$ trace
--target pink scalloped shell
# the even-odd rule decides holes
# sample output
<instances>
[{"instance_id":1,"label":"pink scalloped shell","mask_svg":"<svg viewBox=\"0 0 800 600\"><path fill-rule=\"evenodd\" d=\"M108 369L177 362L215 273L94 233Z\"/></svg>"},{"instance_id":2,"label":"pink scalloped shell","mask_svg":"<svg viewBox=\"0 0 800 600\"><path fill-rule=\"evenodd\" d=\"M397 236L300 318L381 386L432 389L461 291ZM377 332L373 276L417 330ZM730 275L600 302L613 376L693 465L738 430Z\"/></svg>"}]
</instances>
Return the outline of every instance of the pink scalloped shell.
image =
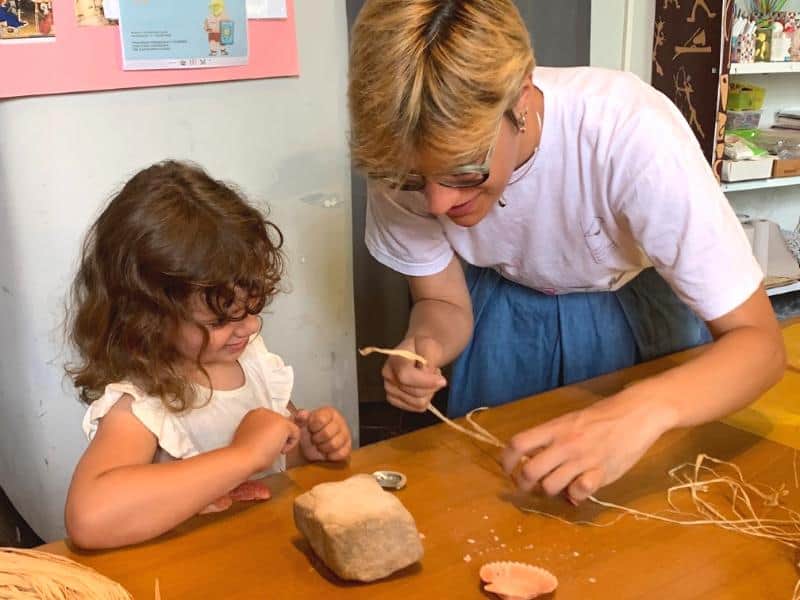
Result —
<instances>
[{"instance_id":1,"label":"pink scalloped shell","mask_svg":"<svg viewBox=\"0 0 800 600\"><path fill-rule=\"evenodd\" d=\"M481 579L486 585L484 589L497 595L504 600L530 600L544 594L552 593L557 587L558 581L554 575L545 569L524 563L506 561L486 563L482 566L479 573Z\"/></svg>"}]
</instances>

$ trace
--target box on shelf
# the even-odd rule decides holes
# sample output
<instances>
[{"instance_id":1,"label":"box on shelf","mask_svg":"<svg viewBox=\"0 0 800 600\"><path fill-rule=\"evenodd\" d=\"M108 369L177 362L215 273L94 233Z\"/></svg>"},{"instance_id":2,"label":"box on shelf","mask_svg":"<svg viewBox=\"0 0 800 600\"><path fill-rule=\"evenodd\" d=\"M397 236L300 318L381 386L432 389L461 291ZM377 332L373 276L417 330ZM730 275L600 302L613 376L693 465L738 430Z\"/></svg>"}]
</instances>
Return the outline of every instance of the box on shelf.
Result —
<instances>
[{"instance_id":1,"label":"box on shelf","mask_svg":"<svg viewBox=\"0 0 800 600\"><path fill-rule=\"evenodd\" d=\"M795 177L800 176L800 159L787 159L783 160L778 159L774 161L772 177Z\"/></svg>"},{"instance_id":2,"label":"box on shelf","mask_svg":"<svg viewBox=\"0 0 800 600\"><path fill-rule=\"evenodd\" d=\"M721 173L721 180L727 182L731 182L755 179L765 179L771 177L775 160L772 156L753 160L732 161L723 159Z\"/></svg>"},{"instance_id":3,"label":"box on shelf","mask_svg":"<svg viewBox=\"0 0 800 600\"><path fill-rule=\"evenodd\" d=\"M760 110L747 110L741 111L727 110L727 119L725 129L729 131L740 129L754 129L758 128L762 111Z\"/></svg>"},{"instance_id":4,"label":"box on shelf","mask_svg":"<svg viewBox=\"0 0 800 600\"><path fill-rule=\"evenodd\" d=\"M737 82L735 81L730 83L727 107L729 111L750 111L762 109L766 92L765 88L744 82Z\"/></svg>"}]
</instances>

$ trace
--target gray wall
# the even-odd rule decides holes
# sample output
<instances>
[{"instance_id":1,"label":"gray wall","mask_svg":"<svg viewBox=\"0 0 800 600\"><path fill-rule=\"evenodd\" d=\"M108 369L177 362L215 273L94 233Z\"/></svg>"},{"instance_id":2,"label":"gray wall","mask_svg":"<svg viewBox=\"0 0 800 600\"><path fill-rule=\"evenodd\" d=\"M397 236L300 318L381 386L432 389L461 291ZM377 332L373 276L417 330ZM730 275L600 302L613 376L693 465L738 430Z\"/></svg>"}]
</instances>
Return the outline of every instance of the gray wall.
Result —
<instances>
[{"instance_id":1,"label":"gray wall","mask_svg":"<svg viewBox=\"0 0 800 600\"><path fill-rule=\"evenodd\" d=\"M62 514L66 490L76 461L86 444L80 425L84 409L62 376L63 346L59 329L64 296L74 271L80 240L110 193L137 169L168 156L198 161L217 177L238 183L254 202L272 208L271 216L286 235L291 293L278 298L265 316L264 335L268 347L296 368L295 402L300 406L335 405L342 410L357 436L354 329L352 294L350 180L346 136L345 90L347 51L346 17L341 3L296 0L296 15L301 77L20 99L0 102L0 315L0 485L39 535L48 540L63 536Z\"/></svg>"},{"instance_id":2,"label":"gray wall","mask_svg":"<svg viewBox=\"0 0 800 600\"><path fill-rule=\"evenodd\" d=\"M537 65L562 67L588 65L589 63L592 0L561 0L557 2L550 0L514 0L531 34Z\"/></svg>"}]
</instances>

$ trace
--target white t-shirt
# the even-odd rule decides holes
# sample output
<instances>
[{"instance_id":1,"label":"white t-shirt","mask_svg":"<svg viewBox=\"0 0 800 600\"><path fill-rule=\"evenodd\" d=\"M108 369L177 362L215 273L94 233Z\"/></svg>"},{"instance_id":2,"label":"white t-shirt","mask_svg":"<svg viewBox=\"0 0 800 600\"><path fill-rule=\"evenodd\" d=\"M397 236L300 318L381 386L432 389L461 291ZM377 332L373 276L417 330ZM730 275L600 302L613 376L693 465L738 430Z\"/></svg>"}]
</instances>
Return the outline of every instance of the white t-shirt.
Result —
<instances>
[{"instance_id":1,"label":"white t-shirt","mask_svg":"<svg viewBox=\"0 0 800 600\"><path fill-rule=\"evenodd\" d=\"M506 207L494 206L483 220L469 229L456 225L448 217L428 215L423 193L392 191L375 182L370 182L365 237L367 248L379 262L405 275L422 276L438 273L447 266L455 253L472 265L495 268L503 277L547 294L616 290L636 276L642 269L653 265L680 297L699 316L708 321L724 315L743 303L759 286L763 277L742 227L726 199L685 119L667 97L629 73L593 68L536 68L532 80L544 95L543 129L538 152L514 172L504 193Z\"/></svg>"},{"instance_id":2,"label":"white t-shirt","mask_svg":"<svg viewBox=\"0 0 800 600\"><path fill-rule=\"evenodd\" d=\"M287 408L293 385L293 371L279 356L268 352L260 335L255 334L238 360L245 377L244 385L234 390L214 390L210 401L203 403L210 390L201 386L194 386L201 400L197 407L178 413L168 410L160 398L148 395L137 386L125 381L107 385L102 396L90 404L83 421L83 430L90 440L95 436L100 421L126 392L133 397L131 408L134 415L158 439L159 449L155 460L160 463L166 460L187 458L229 445L240 422L251 409L264 407L287 417L289 413ZM256 476L285 470L285 457L281 454L269 470Z\"/></svg>"}]
</instances>

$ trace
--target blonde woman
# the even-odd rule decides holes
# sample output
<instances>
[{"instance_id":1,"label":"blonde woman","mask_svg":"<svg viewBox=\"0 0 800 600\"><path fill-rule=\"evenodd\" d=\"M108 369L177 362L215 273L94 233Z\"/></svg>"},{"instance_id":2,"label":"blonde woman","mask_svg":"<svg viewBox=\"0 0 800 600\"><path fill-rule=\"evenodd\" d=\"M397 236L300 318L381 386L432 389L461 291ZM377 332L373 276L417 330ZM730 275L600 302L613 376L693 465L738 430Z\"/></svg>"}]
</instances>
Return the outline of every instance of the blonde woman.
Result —
<instances>
[{"instance_id":1,"label":"blonde woman","mask_svg":"<svg viewBox=\"0 0 800 600\"><path fill-rule=\"evenodd\" d=\"M407 333L397 346L424 355L431 366L423 369L400 358L390 358L382 369L388 401L406 410L421 411L446 383L439 368L455 360L450 386L449 413L458 416L479 405L496 405L712 340L707 350L692 360L583 409L518 433L503 454L509 473L526 454L517 483L578 502L624 474L665 431L711 421L747 405L782 376L785 359L781 336L748 242L683 117L668 99L630 74L597 69L536 67L526 30L511 0L367 0L353 29L349 89L352 161L370 178L366 243L376 260L407 276L414 302Z\"/></svg>"}]
</instances>

